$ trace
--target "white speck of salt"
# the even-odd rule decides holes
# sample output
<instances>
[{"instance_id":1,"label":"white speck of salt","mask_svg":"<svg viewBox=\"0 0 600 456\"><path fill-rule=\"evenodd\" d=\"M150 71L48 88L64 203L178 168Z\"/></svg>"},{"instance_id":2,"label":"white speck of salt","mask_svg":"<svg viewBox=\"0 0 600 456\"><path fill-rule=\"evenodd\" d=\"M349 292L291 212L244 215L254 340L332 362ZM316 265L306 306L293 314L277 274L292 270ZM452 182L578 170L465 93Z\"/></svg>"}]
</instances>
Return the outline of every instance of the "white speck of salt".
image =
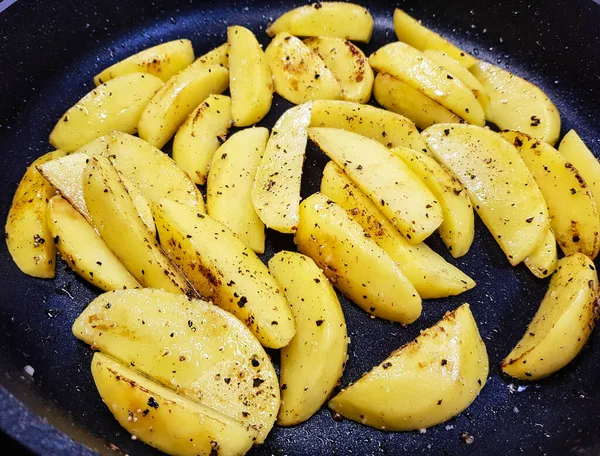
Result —
<instances>
[{"instance_id":1,"label":"white speck of salt","mask_svg":"<svg viewBox=\"0 0 600 456\"><path fill-rule=\"evenodd\" d=\"M33 377L35 371L33 367L29 365L25 365L27 366L24 366L24 372L28 375L32 377Z\"/></svg>"}]
</instances>

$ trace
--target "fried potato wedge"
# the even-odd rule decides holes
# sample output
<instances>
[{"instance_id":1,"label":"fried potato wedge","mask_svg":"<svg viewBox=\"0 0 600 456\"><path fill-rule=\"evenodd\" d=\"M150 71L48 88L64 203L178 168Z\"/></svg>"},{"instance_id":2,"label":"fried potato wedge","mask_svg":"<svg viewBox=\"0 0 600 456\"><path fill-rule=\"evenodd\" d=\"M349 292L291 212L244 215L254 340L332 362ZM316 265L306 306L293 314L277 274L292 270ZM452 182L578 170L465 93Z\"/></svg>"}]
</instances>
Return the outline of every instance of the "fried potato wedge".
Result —
<instances>
[{"instance_id":1,"label":"fried potato wedge","mask_svg":"<svg viewBox=\"0 0 600 456\"><path fill-rule=\"evenodd\" d=\"M415 125L410 119L384 109L377 108L373 106L337 100L315 100L313 104L311 122L310 127L338 128L357 133L375 140L387 147L403 146L422 151L427 151L426 145L422 140Z\"/></svg>"},{"instance_id":2,"label":"fried potato wedge","mask_svg":"<svg viewBox=\"0 0 600 456\"><path fill-rule=\"evenodd\" d=\"M379 73L375 78L373 92L376 101L382 106L388 110L406 117L415 123L417 127L424 129L434 124L443 123L461 123L461 118L457 116L441 105L428 97L408 84L386 73Z\"/></svg>"},{"instance_id":3,"label":"fried potato wedge","mask_svg":"<svg viewBox=\"0 0 600 456\"><path fill-rule=\"evenodd\" d=\"M231 111L231 100L228 96L220 95L209 95L189 116L177 132L174 139L172 153L173 159L179 167L189 175L196 184L204 184L206 180L214 154L221 144L232 124Z\"/></svg>"},{"instance_id":4,"label":"fried potato wedge","mask_svg":"<svg viewBox=\"0 0 600 456\"><path fill-rule=\"evenodd\" d=\"M316 193L302 202L300 209L300 221L294 239L299 251L313 259L323 271L332 284L364 310L374 316L406 324L414 322L420 315L422 307L421 299L414 287L403 274L392 258L371 239L366 234L362 227L347 214L345 210L322 194Z\"/></svg>"},{"instance_id":5,"label":"fried potato wedge","mask_svg":"<svg viewBox=\"0 0 600 456\"><path fill-rule=\"evenodd\" d=\"M228 28L229 59L231 103L231 111L234 125L240 127L252 125L263 119L270 109L273 95L273 84L271 72L264 53L254 34L245 27L234 26Z\"/></svg>"},{"instance_id":6,"label":"fried potato wedge","mask_svg":"<svg viewBox=\"0 0 600 456\"><path fill-rule=\"evenodd\" d=\"M280 348L287 345L295 333L295 325L292 312L281 288L255 253L221 223L182 205L168 200L163 200L153 206L153 211L162 245L173 260L186 275L202 296L213 301L222 308L230 312L243 322L264 346L271 348Z\"/></svg>"},{"instance_id":7,"label":"fried potato wedge","mask_svg":"<svg viewBox=\"0 0 600 456\"><path fill-rule=\"evenodd\" d=\"M193 401L236 419L258 432L258 441L263 442L274 423L280 403L279 383L269 357L256 339L243 323L229 313L210 303L200 300L189 300L184 296L147 288L103 294L90 303L73 325L73 335L127 365Z\"/></svg>"},{"instance_id":8,"label":"fried potato wedge","mask_svg":"<svg viewBox=\"0 0 600 456\"><path fill-rule=\"evenodd\" d=\"M595 324L598 294L598 281L597 272L592 261L580 252L559 260L557 271L552 277L547 291L538 310L523 337L502 363L501 368L506 374L520 379L533 381L547 376L561 369L574 359L586 342Z\"/></svg>"},{"instance_id":9,"label":"fried potato wedge","mask_svg":"<svg viewBox=\"0 0 600 456\"><path fill-rule=\"evenodd\" d=\"M489 372L489 365L487 352L468 304L464 304L452 312L447 312L437 324L425 330L413 341L396 350L383 362L329 401L329 407L337 413L362 424L386 431L403 431L423 429L442 423L462 412L474 401L484 386Z\"/></svg>"},{"instance_id":10,"label":"fried potato wedge","mask_svg":"<svg viewBox=\"0 0 600 456\"><path fill-rule=\"evenodd\" d=\"M549 218L545 200L533 176L515 148L500 135L490 130L471 125L443 124L430 127L422 132L422 136L437 160L454 174L465 187L477 212L500 246L513 266L518 264L533 253L543 241L549 227Z\"/></svg>"},{"instance_id":11,"label":"fried potato wedge","mask_svg":"<svg viewBox=\"0 0 600 456\"><path fill-rule=\"evenodd\" d=\"M331 394L342 374L346 363L348 340L344 315L336 294L330 282L311 258L295 252L281 251L269 260L269 270L283 288L292 308L297 328L296 333L289 345L281 349L281 395L282 403L278 416L278 424L285 426L296 425L309 419L323 404Z\"/></svg>"},{"instance_id":12,"label":"fried potato wedge","mask_svg":"<svg viewBox=\"0 0 600 456\"><path fill-rule=\"evenodd\" d=\"M533 175L546 201L550 218L550 224L559 245L566 255L580 252L594 259L600 250L600 217L593 197L585 181L576 168L570 163L553 147L524 133L512 131L506 131L501 133L505 139L516 147L525 163Z\"/></svg>"},{"instance_id":13,"label":"fried potato wedge","mask_svg":"<svg viewBox=\"0 0 600 456\"><path fill-rule=\"evenodd\" d=\"M262 127L244 129L234 134L218 149L213 159L210 169L207 182L207 209L210 216L227 227L249 247L256 253L264 253L265 245L265 228L253 205L251 196L252 186L269 138L269 129Z\"/></svg>"},{"instance_id":14,"label":"fried potato wedge","mask_svg":"<svg viewBox=\"0 0 600 456\"><path fill-rule=\"evenodd\" d=\"M121 262L113 253L86 219L66 200L57 194L49 201L47 219L50 232L60 255L71 268L81 277L93 285L103 290L108 291L116 289L139 288L140 285Z\"/></svg>"},{"instance_id":15,"label":"fried potato wedge","mask_svg":"<svg viewBox=\"0 0 600 456\"><path fill-rule=\"evenodd\" d=\"M110 66L94 77L94 82L97 86L117 77L133 73L147 73L159 78L164 82L191 64L194 60L194 52L191 41L186 39L180 39L160 44L143 50L120 61Z\"/></svg>"},{"instance_id":16,"label":"fried potato wedge","mask_svg":"<svg viewBox=\"0 0 600 456\"><path fill-rule=\"evenodd\" d=\"M116 170L107 157L92 156L84 172L83 189L85 201L93 222L102 238L113 252L142 286L162 289L195 297L196 292L183 275L168 259L152 234L139 217L136 209Z\"/></svg>"},{"instance_id":17,"label":"fried potato wedge","mask_svg":"<svg viewBox=\"0 0 600 456\"><path fill-rule=\"evenodd\" d=\"M369 57L369 63L376 71L386 73L406 83L469 123L481 126L485 125L485 118L483 110L472 91L461 81L453 76L418 50L402 42L395 42L383 46Z\"/></svg>"},{"instance_id":18,"label":"fried potato wedge","mask_svg":"<svg viewBox=\"0 0 600 456\"><path fill-rule=\"evenodd\" d=\"M293 233L298 223L299 217L300 192L302 169L307 141L307 130L311 120L312 104L311 102L289 109L279 118L273 128L252 186L251 197L253 205L258 215L267 227L285 233Z\"/></svg>"},{"instance_id":19,"label":"fried potato wedge","mask_svg":"<svg viewBox=\"0 0 600 456\"><path fill-rule=\"evenodd\" d=\"M272 37L279 33L286 32L293 35L309 37L317 36L334 37L362 42L369 42L372 34L374 22L370 13L363 7L355 4L342 2L321 2L302 6L289 11L281 16L266 29L267 34Z\"/></svg>"},{"instance_id":20,"label":"fried potato wedge","mask_svg":"<svg viewBox=\"0 0 600 456\"><path fill-rule=\"evenodd\" d=\"M318 99L342 99L342 88L330 69L325 64L318 54L313 52L299 39L287 33L279 33L271 42L266 49L265 54L273 79L275 92L292 103L299 104Z\"/></svg>"},{"instance_id":21,"label":"fried potato wedge","mask_svg":"<svg viewBox=\"0 0 600 456\"><path fill-rule=\"evenodd\" d=\"M446 261L424 243L413 245L397 231L391 223L381 212L378 206L369 199L345 174L335 163L329 162L325 167L321 184L320 192L342 207L396 263L406 277L413 285L423 299L438 298L460 294L474 287L476 283L460 270Z\"/></svg>"},{"instance_id":22,"label":"fried potato wedge","mask_svg":"<svg viewBox=\"0 0 600 456\"><path fill-rule=\"evenodd\" d=\"M421 179L434 195L439 203L443 214L443 221L438 228L441 238L454 258L461 257L467 253L473 241L474 235L474 216L471 202L464 187L456 177L432 158L424 153L403 147L398 147L391 150L394 155L399 158Z\"/></svg>"},{"instance_id":23,"label":"fried potato wedge","mask_svg":"<svg viewBox=\"0 0 600 456\"><path fill-rule=\"evenodd\" d=\"M225 43L220 46L197 58L190 66L190 68L198 68L212 66L216 65L228 69L229 67L229 43Z\"/></svg>"},{"instance_id":24,"label":"fried potato wedge","mask_svg":"<svg viewBox=\"0 0 600 456\"><path fill-rule=\"evenodd\" d=\"M257 434L240 422L209 407L199 404L177 394L171 390L125 366L102 353L95 353L91 365L92 375L97 389L103 401L121 426L137 438L165 453L186 456L207 456L214 455L217 447L219 455L240 456L246 453L252 445Z\"/></svg>"},{"instance_id":25,"label":"fried potato wedge","mask_svg":"<svg viewBox=\"0 0 600 456\"><path fill-rule=\"evenodd\" d=\"M435 32L429 29L403 11L397 8L394 12L393 22L396 35L399 40L406 43L411 46L422 51L431 50L438 50L446 53L461 64L465 68L471 68L478 60L472 56L448 41Z\"/></svg>"},{"instance_id":26,"label":"fried potato wedge","mask_svg":"<svg viewBox=\"0 0 600 456\"><path fill-rule=\"evenodd\" d=\"M151 99L139 119L139 137L160 149L169 141L189 115L211 94L220 94L228 88L229 82L229 71L220 65L204 65L191 66L169 79Z\"/></svg>"},{"instance_id":27,"label":"fried potato wedge","mask_svg":"<svg viewBox=\"0 0 600 456\"><path fill-rule=\"evenodd\" d=\"M116 130L132 134L138 132L138 124L143 113L150 101L163 84L159 78L150 74L138 73L132 73L112 79L94 89L82 98L62 116L50 134L49 140L51 144L65 152L70 152L98 137Z\"/></svg>"},{"instance_id":28,"label":"fried potato wedge","mask_svg":"<svg viewBox=\"0 0 600 456\"><path fill-rule=\"evenodd\" d=\"M374 79L374 75L365 55L360 49L349 41L340 38L330 37L314 37L305 39L304 42L312 51L318 54L325 64L331 71L341 87L342 93L342 98L347 101L359 103L368 103L371 97L371 93Z\"/></svg>"},{"instance_id":29,"label":"fried potato wedge","mask_svg":"<svg viewBox=\"0 0 600 456\"><path fill-rule=\"evenodd\" d=\"M39 172L37 167L45 163L64 156L64 152L57 150L46 154L34 161L27 169L19 184L12 201L9 211L5 228L6 243L9 252L14 262L22 272L33 277L46 278L53 278L55 274L56 245L52 242L52 238L47 221L47 202L55 194L56 190Z\"/></svg>"},{"instance_id":30,"label":"fried potato wedge","mask_svg":"<svg viewBox=\"0 0 600 456\"><path fill-rule=\"evenodd\" d=\"M380 209L410 242L416 244L421 242L437 229L443 220L442 211L438 202L432 192L410 169L403 161L392 155L390 151L376 141L345 130L325 128L309 128L308 133L311 140L342 169L355 184L376 203L380 205Z\"/></svg>"},{"instance_id":31,"label":"fried potato wedge","mask_svg":"<svg viewBox=\"0 0 600 456\"><path fill-rule=\"evenodd\" d=\"M558 259L556 241L555 237L551 229L549 229L542 243L528 257L524 259L524 263L529 270L538 278L544 278L549 276L556 270Z\"/></svg>"},{"instance_id":32,"label":"fried potato wedge","mask_svg":"<svg viewBox=\"0 0 600 456\"><path fill-rule=\"evenodd\" d=\"M556 107L543 91L533 84L501 68L485 62L479 62L470 69L471 73L479 80L490 96L490 103L486 113L486 118L495 124L501 129L510 129L524 132L549 144L554 145L559 138L561 123L560 115Z\"/></svg>"}]
</instances>

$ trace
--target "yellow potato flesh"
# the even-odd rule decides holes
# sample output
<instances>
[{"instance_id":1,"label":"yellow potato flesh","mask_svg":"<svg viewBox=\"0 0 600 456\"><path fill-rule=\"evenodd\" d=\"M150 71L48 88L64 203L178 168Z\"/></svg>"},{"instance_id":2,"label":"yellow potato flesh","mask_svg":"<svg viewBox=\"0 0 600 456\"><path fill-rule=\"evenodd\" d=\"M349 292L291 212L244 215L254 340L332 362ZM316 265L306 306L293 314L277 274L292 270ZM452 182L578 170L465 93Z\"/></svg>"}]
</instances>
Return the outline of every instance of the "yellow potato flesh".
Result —
<instances>
[{"instance_id":1,"label":"yellow potato flesh","mask_svg":"<svg viewBox=\"0 0 600 456\"><path fill-rule=\"evenodd\" d=\"M51 144L65 152L70 152L98 137L116 130L132 134L138 132L138 123L143 113L150 101L163 84L160 79L149 74L134 73L115 78L95 88L81 99L62 116L52 131L49 140Z\"/></svg>"},{"instance_id":2,"label":"yellow potato flesh","mask_svg":"<svg viewBox=\"0 0 600 456\"><path fill-rule=\"evenodd\" d=\"M536 380L552 374L572 361L586 342L595 324L598 293L598 281L597 272L592 261L583 254L577 253L562 259L558 262L557 272L553 275L545 296L537 312L523 337L502 363L502 370L509 375L524 380Z\"/></svg>"},{"instance_id":3,"label":"yellow potato flesh","mask_svg":"<svg viewBox=\"0 0 600 456\"><path fill-rule=\"evenodd\" d=\"M378 317L406 324L414 322L420 315L422 306L420 296L389 255L367 236L365 231L339 206L320 193L315 193L301 203L300 210L300 223L294 239L299 251L313 259L336 288L346 295L365 311Z\"/></svg>"},{"instance_id":4,"label":"yellow potato flesh","mask_svg":"<svg viewBox=\"0 0 600 456\"><path fill-rule=\"evenodd\" d=\"M197 58L190 66L190 68L198 68L216 65L221 67L228 68L229 66L229 43L225 43L220 46Z\"/></svg>"},{"instance_id":5,"label":"yellow potato flesh","mask_svg":"<svg viewBox=\"0 0 600 456\"><path fill-rule=\"evenodd\" d=\"M498 134L486 129L469 125L443 124L430 127L421 134L436 159L456 176L466 188L475 209L502 249L513 266L519 263L534 252L546 236L550 224L545 200L534 178L516 149Z\"/></svg>"},{"instance_id":6,"label":"yellow potato flesh","mask_svg":"<svg viewBox=\"0 0 600 456\"><path fill-rule=\"evenodd\" d=\"M557 266L558 259L556 241L555 237L551 229L549 229L543 241L534 252L524 259L524 263L529 270L538 278L545 278L554 272Z\"/></svg>"},{"instance_id":7,"label":"yellow potato flesh","mask_svg":"<svg viewBox=\"0 0 600 456\"><path fill-rule=\"evenodd\" d=\"M475 399L485 384L489 370L487 352L468 304L464 304L456 310L448 313L434 326L424 331L413 341L400 348L378 366L330 400L329 407L336 412L350 419L375 428L388 431L404 431L428 428L448 420L466 409Z\"/></svg>"},{"instance_id":8,"label":"yellow potato flesh","mask_svg":"<svg viewBox=\"0 0 600 456\"><path fill-rule=\"evenodd\" d=\"M281 394L282 404L278 416L278 424L285 426L296 425L309 419L329 397L341 376L346 362L348 342L344 314L333 288L324 274L310 258L295 252L281 251L269 260L269 270L283 288L292 308L297 328L296 333L290 344L281 350Z\"/></svg>"}]
</instances>

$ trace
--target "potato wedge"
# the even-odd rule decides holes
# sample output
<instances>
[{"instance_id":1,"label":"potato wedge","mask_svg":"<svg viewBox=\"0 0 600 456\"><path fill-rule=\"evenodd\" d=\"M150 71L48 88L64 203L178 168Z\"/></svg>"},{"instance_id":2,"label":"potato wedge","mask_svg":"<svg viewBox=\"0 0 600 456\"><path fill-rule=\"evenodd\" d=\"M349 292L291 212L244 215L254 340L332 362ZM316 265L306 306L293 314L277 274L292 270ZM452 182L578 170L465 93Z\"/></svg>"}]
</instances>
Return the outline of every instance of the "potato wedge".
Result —
<instances>
[{"instance_id":1,"label":"potato wedge","mask_svg":"<svg viewBox=\"0 0 600 456\"><path fill-rule=\"evenodd\" d=\"M403 11L397 8L394 12L393 22L396 35L399 40L406 43L411 46L422 51L429 50L438 50L446 53L461 64L465 68L471 68L478 60L472 56L448 41L435 32L429 29Z\"/></svg>"},{"instance_id":2,"label":"potato wedge","mask_svg":"<svg viewBox=\"0 0 600 456\"><path fill-rule=\"evenodd\" d=\"M265 245L265 228L253 205L251 196L252 186L269 137L269 129L262 127L256 127L239 131L230 137L217 151L213 159L210 169L207 182L207 209L210 216L227 227L256 253L264 253Z\"/></svg>"},{"instance_id":3,"label":"potato wedge","mask_svg":"<svg viewBox=\"0 0 600 456\"><path fill-rule=\"evenodd\" d=\"M7 248L14 262L22 272L34 277L45 278L53 278L55 274L56 247L52 241L52 237L47 222L47 201L55 194L56 190L39 172L37 167L45 163L65 155L63 151L57 150L46 154L34 161L27 169L21 180L13 198L6 222L5 233Z\"/></svg>"},{"instance_id":4,"label":"potato wedge","mask_svg":"<svg viewBox=\"0 0 600 456\"><path fill-rule=\"evenodd\" d=\"M370 200L345 174L335 163L329 162L325 167L321 184L320 192L342 207L395 262L423 299L445 297L460 294L474 287L476 283L460 270L446 261L424 243L413 245L399 233L387 218L382 214L377 205Z\"/></svg>"},{"instance_id":5,"label":"potato wedge","mask_svg":"<svg viewBox=\"0 0 600 456\"><path fill-rule=\"evenodd\" d=\"M551 229L549 229L543 241L531 255L524 259L524 263L529 270L538 278L544 278L549 276L556 270L558 259L557 254L556 239Z\"/></svg>"},{"instance_id":6,"label":"potato wedge","mask_svg":"<svg viewBox=\"0 0 600 456\"><path fill-rule=\"evenodd\" d=\"M312 104L311 102L289 109L279 118L273 128L252 186L251 197L253 205L258 215L267 227L285 233L293 233L298 223L299 217L300 192L301 178L307 140L307 130L311 120Z\"/></svg>"},{"instance_id":7,"label":"potato wedge","mask_svg":"<svg viewBox=\"0 0 600 456\"><path fill-rule=\"evenodd\" d=\"M281 350L281 392L282 404L278 416L278 424L285 426L296 425L309 419L321 406L331 394L342 374L346 363L348 341L344 314L335 292L325 275L310 258L295 252L281 251L269 260L269 270L284 290L293 311L297 329L296 333L290 344Z\"/></svg>"},{"instance_id":8,"label":"potato wedge","mask_svg":"<svg viewBox=\"0 0 600 456\"><path fill-rule=\"evenodd\" d=\"M543 241L549 227L549 219L546 203L534 178L516 149L498 134L488 129L470 125L442 124L430 127L421 133L423 137L437 160L454 174L466 188L475 209L502 249L513 266L518 264L533 253Z\"/></svg>"},{"instance_id":9,"label":"potato wedge","mask_svg":"<svg viewBox=\"0 0 600 456\"><path fill-rule=\"evenodd\" d=\"M413 341L396 350L383 362L329 401L329 407L337 413L362 424L386 431L403 431L424 429L446 421L463 411L473 402L486 383L489 367L487 352L468 304L464 304L452 312L447 312L437 324L425 330Z\"/></svg>"},{"instance_id":10,"label":"potato wedge","mask_svg":"<svg viewBox=\"0 0 600 456\"><path fill-rule=\"evenodd\" d=\"M595 324L598 293L598 281L597 272L592 261L582 253L576 253L559 260L557 271L552 277L547 291L538 310L523 337L502 363L501 368L506 374L524 380L534 381L552 374L565 366L574 359L586 342Z\"/></svg>"},{"instance_id":11,"label":"potato wedge","mask_svg":"<svg viewBox=\"0 0 600 456\"><path fill-rule=\"evenodd\" d=\"M174 160L180 168L188 174L196 184L205 184L212 159L214 154L221 144L232 124L231 111L231 100L228 96L220 95L209 95L189 116L177 132L174 139L172 155Z\"/></svg>"},{"instance_id":12,"label":"potato wedge","mask_svg":"<svg viewBox=\"0 0 600 456\"><path fill-rule=\"evenodd\" d=\"M337 129L321 128L309 128L308 133L311 140L337 164L360 189L379 205L381 210L401 233L412 243L416 244L421 242L437 229L443 220L442 211L436 198L423 182L399 158L395 157L380 143L352 132Z\"/></svg>"},{"instance_id":13,"label":"potato wedge","mask_svg":"<svg viewBox=\"0 0 600 456\"><path fill-rule=\"evenodd\" d=\"M485 118L483 110L472 91L461 81L435 63L418 50L402 42L395 42L383 46L369 57L369 63L374 70L391 75L411 86L469 123L481 126L485 125Z\"/></svg>"},{"instance_id":14,"label":"potato wedge","mask_svg":"<svg viewBox=\"0 0 600 456\"><path fill-rule=\"evenodd\" d=\"M389 255L370 238L358 223L354 221L346 211L323 194L315 193L301 203L300 210L300 221L294 239L299 251L313 259L323 271L332 284L364 310L374 316L406 324L414 322L420 315L422 307L420 296Z\"/></svg>"},{"instance_id":15,"label":"potato wedge","mask_svg":"<svg viewBox=\"0 0 600 456\"><path fill-rule=\"evenodd\" d=\"M60 255L71 268L86 281L99 288L106 291L116 289L137 288L141 286L112 252L90 224L69 202L57 194L49 200L47 217L49 230Z\"/></svg>"},{"instance_id":16,"label":"potato wedge","mask_svg":"<svg viewBox=\"0 0 600 456\"><path fill-rule=\"evenodd\" d=\"M197 296L196 292L183 275L168 259L152 234L139 217L136 209L115 168L105 156L95 156L90 158L85 170L83 185L84 197L93 222L102 238L113 252L142 286L162 289L191 296Z\"/></svg>"},{"instance_id":17,"label":"potato wedge","mask_svg":"<svg viewBox=\"0 0 600 456\"><path fill-rule=\"evenodd\" d=\"M553 147L524 133L512 131L506 131L501 133L504 138L516 147L525 163L533 175L546 201L550 218L550 224L559 245L566 255L580 252L594 259L600 250L600 218L594 199L586 183L575 167L570 163Z\"/></svg>"},{"instance_id":18,"label":"potato wedge","mask_svg":"<svg viewBox=\"0 0 600 456\"><path fill-rule=\"evenodd\" d=\"M147 288L140 290L129 290L103 294L90 303L73 325L73 335L127 365L133 366L136 370L195 402L202 404L243 423L258 432L259 443L264 440L274 424L280 403L279 383L269 357L256 339L243 323L229 313L210 303L199 300L189 300L184 296Z\"/></svg>"},{"instance_id":19,"label":"potato wedge","mask_svg":"<svg viewBox=\"0 0 600 456\"><path fill-rule=\"evenodd\" d=\"M191 41L186 39L180 39L160 44L143 50L120 61L108 67L94 77L94 82L96 86L106 82L117 77L133 73L147 73L159 78L164 82L191 64L194 60L194 52Z\"/></svg>"},{"instance_id":20,"label":"potato wedge","mask_svg":"<svg viewBox=\"0 0 600 456\"><path fill-rule=\"evenodd\" d=\"M173 260L187 276L203 297L212 300L219 306L233 314L246 324L262 345L271 348L280 348L287 345L295 333L295 325L292 312L281 288L255 253L250 249L227 228L218 222L178 203L163 199L152 207L162 245Z\"/></svg>"},{"instance_id":21,"label":"potato wedge","mask_svg":"<svg viewBox=\"0 0 600 456\"><path fill-rule=\"evenodd\" d=\"M410 119L389 111L368 105L336 100L315 100L313 104L310 127L339 128L363 135L379 142L387 147L403 146L418 150L427 151L426 145L422 140L415 125Z\"/></svg>"},{"instance_id":22,"label":"potato wedge","mask_svg":"<svg viewBox=\"0 0 600 456\"><path fill-rule=\"evenodd\" d=\"M485 117L502 129L511 129L524 132L549 144L554 145L559 138L561 123L560 115L556 107L543 91L533 84L501 68L485 62L479 62L469 70L479 80L490 96L490 104Z\"/></svg>"},{"instance_id":23,"label":"potato wedge","mask_svg":"<svg viewBox=\"0 0 600 456\"><path fill-rule=\"evenodd\" d=\"M256 434L240 422L213 409L191 401L178 395L171 390L101 353L95 353L92 360L91 369L95 384L102 399L120 425L137 438L167 454L197 456L213 456L217 450L220 455L241 456L251 448Z\"/></svg>"},{"instance_id":24,"label":"potato wedge","mask_svg":"<svg viewBox=\"0 0 600 456\"><path fill-rule=\"evenodd\" d=\"M403 147L398 147L391 150L394 155L402 160L423 182L431 191L440 205L443 215L443 220L438 230L443 241L454 258L461 257L467 253L473 241L474 235L474 216L471 202L464 187L456 177L432 158L424 153Z\"/></svg>"},{"instance_id":25,"label":"potato wedge","mask_svg":"<svg viewBox=\"0 0 600 456\"><path fill-rule=\"evenodd\" d=\"M359 103L368 103L371 97L371 93L374 79L374 75L365 55L360 49L349 41L340 38L330 37L314 37L305 39L304 42L312 51L318 54L325 64L331 71L341 87L342 93L342 98L347 101Z\"/></svg>"},{"instance_id":26,"label":"potato wedge","mask_svg":"<svg viewBox=\"0 0 600 456\"><path fill-rule=\"evenodd\" d=\"M138 132L138 123L143 113L150 101L163 84L160 79L149 74L137 73L132 73L112 79L94 89L82 98L62 116L50 134L49 140L51 144L65 152L70 152L98 137L116 130L132 134Z\"/></svg>"},{"instance_id":27,"label":"potato wedge","mask_svg":"<svg viewBox=\"0 0 600 456\"><path fill-rule=\"evenodd\" d=\"M220 66L227 69L229 68L229 43L225 43L220 46L197 58L189 67L192 68L198 69L198 68L216 65Z\"/></svg>"},{"instance_id":28,"label":"potato wedge","mask_svg":"<svg viewBox=\"0 0 600 456\"><path fill-rule=\"evenodd\" d=\"M171 139L181 125L197 106L211 94L220 94L228 88L229 80L228 70L221 66L213 65L192 66L169 79L152 98L139 119L139 137L160 149Z\"/></svg>"},{"instance_id":29,"label":"potato wedge","mask_svg":"<svg viewBox=\"0 0 600 456\"><path fill-rule=\"evenodd\" d=\"M289 11L281 16L266 29L267 34L272 37L280 33L285 32L295 35L309 37L316 36L335 37L362 42L369 42L372 34L374 21L370 13L363 7L355 4L342 2L321 2L302 6Z\"/></svg>"},{"instance_id":30,"label":"potato wedge","mask_svg":"<svg viewBox=\"0 0 600 456\"><path fill-rule=\"evenodd\" d=\"M379 73L375 78L373 92L375 98L378 103L385 108L393 112L406 117L415 123L417 127L424 129L434 124L441 123L459 123L463 120L438 103L412 87L408 84L386 73Z\"/></svg>"},{"instance_id":31,"label":"potato wedge","mask_svg":"<svg viewBox=\"0 0 600 456\"><path fill-rule=\"evenodd\" d=\"M279 33L271 42L266 49L265 54L273 79L275 92L292 103L301 104L311 100L324 99L342 99L342 88L331 71L317 54L313 53L301 40L287 33Z\"/></svg>"},{"instance_id":32,"label":"potato wedge","mask_svg":"<svg viewBox=\"0 0 600 456\"><path fill-rule=\"evenodd\" d=\"M231 103L231 112L234 125L240 127L252 125L263 119L270 109L273 95L273 85L272 76L263 51L255 36L249 29L239 26L228 27L229 60Z\"/></svg>"}]
</instances>

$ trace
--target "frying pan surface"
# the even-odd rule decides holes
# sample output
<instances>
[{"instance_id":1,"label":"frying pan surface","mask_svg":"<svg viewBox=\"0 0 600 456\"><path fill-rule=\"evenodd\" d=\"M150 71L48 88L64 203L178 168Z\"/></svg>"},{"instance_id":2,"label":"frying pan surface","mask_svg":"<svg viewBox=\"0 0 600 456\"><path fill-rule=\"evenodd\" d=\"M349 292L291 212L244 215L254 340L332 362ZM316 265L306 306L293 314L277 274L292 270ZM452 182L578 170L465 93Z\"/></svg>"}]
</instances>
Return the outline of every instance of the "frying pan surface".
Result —
<instances>
[{"instance_id":1,"label":"frying pan surface","mask_svg":"<svg viewBox=\"0 0 600 456\"><path fill-rule=\"evenodd\" d=\"M385 433L348 421L336 422L325 408L304 424L291 429L275 428L266 443L250 453L255 455L388 454L578 454L600 454L600 339L597 330L576 360L551 378L530 384L520 384L500 375L498 364L520 338L543 296L548 282L535 279L523 266L511 268L486 228L477 219L475 243L468 254L459 260L450 259L438 236L429 241L432 247L475 279L478 287L458 297L425 302L422 318L408 328L369 317L346 299L341 299L351 339L350 358L341 382L344 386L383 360L390 352L418 335L419 331L436 323L445 312L469 301L490 355L490 379L470 409L448 422L421 433ZM251 28L265 46L269 41L264 32L267 23L302 1L130 1L19 0L0 14L0 146L0 220L5 220L13 193L27 165L50 148L47 135L60 115L92 87L92 76L111 63L151 45L181 37L192 39L197 56L226 41L226 25L242 24ZM37 280L19 273L2 241L0 249L0 429L39 454L115 454L110 444L133 456L159 453L130 437L112 417L95 390L89 369L92 352L70 334L71 323L98 291L82 282L59 261L56 280ZM360 46L367 54L395 39L392 27L393 7L400 6L481 59L496 63L540 85L553 100L563 116L563 133L574 127L596 155L600 155L600 5L590 0L542 0L530 3L516 0L410 1L396 3L373 0L366 5L375 18L375 32L371 43ZM325 156L309 144L303 179L303 198L317 190ZM294 249L290 236L269 232L266 259L280 249ZM263 124L269 127L290 104L277 97L273 109ZM475 438L469 446L461 438L463 431ZM34 367L33 378L25 373L24 366Z\"/></svg>"}]
</instances>

